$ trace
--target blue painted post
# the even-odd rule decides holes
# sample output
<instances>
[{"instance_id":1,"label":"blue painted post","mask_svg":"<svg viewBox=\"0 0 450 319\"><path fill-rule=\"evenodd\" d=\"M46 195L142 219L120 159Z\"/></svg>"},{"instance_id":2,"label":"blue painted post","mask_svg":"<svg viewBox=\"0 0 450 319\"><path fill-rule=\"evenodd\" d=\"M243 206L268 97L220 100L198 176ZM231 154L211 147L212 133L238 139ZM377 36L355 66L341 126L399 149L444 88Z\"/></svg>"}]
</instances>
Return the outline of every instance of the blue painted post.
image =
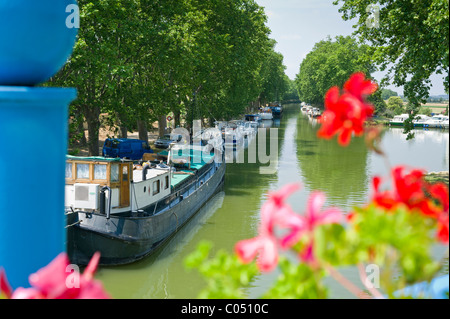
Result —
<instances>
[{"instance_id":1,"label":"blue painted post","mask_svg":"<svg viewBox=\"0 0 450 319\"><path fill-rule=\"evenodd\" d=\"M65 158L67 151L68 127L68 105L76 98L76 90L69 88L55 88L33 87L54 75L66 62L72 51L76 37L77 29L68 26L68 16L73 13L68 6L75 4L75 0L0 0L0 266L4 269L13 288L29 286L28 279L30 275L49 263L59 254L65 250L64 186Z\"/></svg>"}]
</instances>

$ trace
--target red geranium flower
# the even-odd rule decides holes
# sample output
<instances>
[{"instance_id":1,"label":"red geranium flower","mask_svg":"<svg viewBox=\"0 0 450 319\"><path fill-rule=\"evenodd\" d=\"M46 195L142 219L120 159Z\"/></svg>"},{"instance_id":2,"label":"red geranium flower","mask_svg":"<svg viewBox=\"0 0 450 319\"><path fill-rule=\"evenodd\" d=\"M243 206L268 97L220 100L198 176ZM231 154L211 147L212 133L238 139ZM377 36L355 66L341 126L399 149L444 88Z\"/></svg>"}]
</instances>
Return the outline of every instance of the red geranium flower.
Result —
<instances>
[{"instance_id":1,"label":"red geranium flower","mask_svg":"<svg viewBox=\"0 0 450 319\"><path fill-rule=\"evenodd\" d=\"M422 214L431 217L438 218L441 213L448 212L449 207L448 192L447 186L441 183L431 185L424 180L424 174L422 170L412 169L409 173L405 173L405 167L401 166L397 166L392 169L393 186L393 190L381 192L378 188L382 180L378 177L373 177L373 183L374 193L373 200L376 204L389 210L400 204L404 204L411 210L415 209L420 210Z\"/></svg>"},{"instance_id":2,"label":"red geranium flower","mask_svg":"<svg viewBox=\"0 0 450 319\"><path fill-rule=\"evenodd\" d=\"M370 80L365 80L365 74L361 72L357 72L359 73L354 73L344 85L344 90L350 94L361 100L360 101L365 103L365 97L370 95L374 93L378 89L378 85Z\"/></svg>"},{"instance_id":3,"label":"red geranium flower","mask_svg":"<svg viewBox=\"0 0 450 319\"><path fill-rule=\"evenodd\" d=\"M375 204L388 210L394 209L400 205L404 205L410 210L418 211L425 216L436 219L438 228L438 239L444 243L448 243L449 223L448 213L449 211L449 193L448 188L444 183L429 184L424 179L424 174L421 170L414 169L409 172L405 173L405 167L399 166L393 168L392 172L393 182L393 190L380 191L381 178L377 177L373 177L373 182L374 194L372 199Z\"/></svg>"},{"instance_id":4,"label":"red geranium flower","mask_svg":"<svg viewBox=\"0 0 450 319\"><path fill-rule=\"evenodd\" d=\"M449 215L448 213L444 213L439 216L438 220L437 231L437 236L439 240L440 241L445 244L449 244Z\"/></svg>"},{"instance_id":5,"label":"red geranium flower","mask_svg":"<svg viewBox=\"0 0 450 319\"><path fill-rule=\"evenodd\" d=\"M325 110L320 120L322 125L318 132L318 136L322 138L329 139L338 134L338 143L343 146L347 146L350 142L353 133L357 136L361 136L364 131L364 123L368 117L372 116L374 111L374 107L365 101L365 97L375 92L378 88L377 84L369 80L365 80L365 75L359 72L352 75L348 81L344 85L344 92L340 96L340 91L337 86L330 88L325 97Z\"/></svg>"}]
</instances>

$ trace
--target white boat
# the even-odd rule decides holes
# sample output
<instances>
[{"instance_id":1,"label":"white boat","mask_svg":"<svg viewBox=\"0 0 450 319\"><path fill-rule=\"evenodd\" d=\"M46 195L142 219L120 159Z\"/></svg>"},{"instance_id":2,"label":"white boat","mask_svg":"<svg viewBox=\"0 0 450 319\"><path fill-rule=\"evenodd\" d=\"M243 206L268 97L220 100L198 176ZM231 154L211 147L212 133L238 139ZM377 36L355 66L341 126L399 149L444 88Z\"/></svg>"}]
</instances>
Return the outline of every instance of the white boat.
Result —
<instances>
[{"instance_id":1,"label":"white boat","mask_svg":"<svg viewBox=\"0 0 450 319\"><path fill-rule=\"evenodd\" d=\"M258 126L258 122L254 121L247 121L243 123L242 128L242 132L244 136L244 138L249 138L254 136L255 134L256 136Z\"/></svg>"},{"instance_id":2,"label":"white boat","mask_svg":"<svg viewBox=\"0 0 450 319\"><path fill-rule=\"evenodd\" d=\"M444 119L441 124L443 128L444 128L448 129L449 127L449 119L447 116L447 119Z\"/></svg>"},{"instance_id":3,"label":"white boat","mask_svg":"<svg viewBox=\"0 0 450 319\"><path fill-rule=\"evenodd\" d=\"M271 109L269 107L265 107L260 111L259 115L262 120L271 120L273 119L273 115Z\"/></svg>"},{"instance_id":4,"label":"white boat","mask_svg":"<svg viewBox=\"0 0 450 319\"><path fill-rule=\"evenodd\" d=\"M222 132L222 137L224 142L223 145L226 148L236 149L242 147L244 144L244 138L242 126L240 121L231 121L227 122L221 122L220 128ZM218 127L216 123L216 127Z\"/></svg>"},{"instance_id":5,"label":"white boat","mask_svg":"<svg viewBox=\"0 0 450 319\"><path fill-rule=\"evenodd\" d=\"M403 114L399 115L395 115L393 119L391 120L390 120L389 124L392 126L403 126L405 120L409 118L409 115L407 114Z\"/></svg>"},{"instance_id":6,"label":"white boat","mask_svg":"<svg viewBox=\"0 0 450 319\"><path fill-rule=\"evenodd\" d=\"M312 106L307 104L303 104L305 105L302 105L301 109L302 113L307 114L308 114L308 113L312 108Z\"/></svg>"},{"instance_id":7,"label":"white boat","mask_svg":"<svg viewBox=\"0 0 450 319\"><path fill-rule=\"evenodd\" d=\"M430 120L430 117L426 115L420 114L419 114L413 119L412 123L413 122L414 127L424 127L426 122Z\"/></svg>"},{"instance_id":8,"label":"white boat","mask_svg":"<svg viewBox=\"0 0 450 319\"><path fill-rule=\"evenodd\" d=\"M321 114L320 109L316 107L313 107L309 109L307 114L311 117L316 118L320 116Z\"/></svg>"},{"instance_id":9,"label":"white boat","mask_svg":"<svg viewBox=\"0 0 450 319\"><path fill-rule=\"evenodd\" d=\"M258 115L260 114L246 114L245 117L245 121L253 121L260 122L261 120L260 116Z\"/></svg>"},{"instance_id":10,"label":"white boat","mask_svg":"<svg viewBox=\"0 0 450 319\"><path fill-rule=\"evenodd\" d=\"M446 121L447 125L448 128L448 123L449 117L444 115L435 115L425 122L423 126L425 127L434 128L443 128L445 124L445 119L447 122Z\"/></svg>"}]
</instances>

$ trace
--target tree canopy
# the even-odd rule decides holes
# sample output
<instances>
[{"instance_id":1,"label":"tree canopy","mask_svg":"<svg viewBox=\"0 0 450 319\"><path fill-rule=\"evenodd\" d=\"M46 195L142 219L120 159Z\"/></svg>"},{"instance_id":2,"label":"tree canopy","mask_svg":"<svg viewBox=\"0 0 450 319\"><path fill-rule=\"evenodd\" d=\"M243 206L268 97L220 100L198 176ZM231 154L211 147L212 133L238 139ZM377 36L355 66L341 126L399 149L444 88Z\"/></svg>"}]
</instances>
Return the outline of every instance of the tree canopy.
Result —
<instances>
[{"instance_id":1,"label":"tree canopy","mask_svg":"<svg viewBox=\"0 0 450 319\"><path fill-rule=\"evenodd\" d=\"M381 92L381 97L383 100L387 100L392 96L398 96L398 93L392 90L388 89L382 89Z\"/></svg>"},{"instance_id":2,"label":"tree canopy","mask_svg":"<svg viewBox=\"0 0 450 319\"><path fill-rule=\"evenodd\" d=\"M329 88L333 86L342 86L352 73L360 71L365 73L369 77L372 71L374 70L371 64L361 58L369 48L365 45L359 45L353 37L338 36L334 40L329 37L315 44L314 48L308 54L301 64L299 72L296 78L296 84L298 89L300 100L315 104L322 105L324 101L324 97Z\"/></svg>"},{"instance_id":3,"label":"tree canopy","mask_svg":"<svg viewBox=\"0 0 450 319\"><path fill-rule=\"evenodd\" d=\"M449 0L441 0L334 0L335 5L342 4L339 10L343 15L343 20L357 19L355 33L361 41L370 44L365 58L380 66L381 71L388 71L382 83L391 82L397 86L403 86L405 96L409 102L411 117L405 131L409 132L412 127L411 119L418 111L421 103L425 103L429 95L431 84L430 76L435 73L442 75L445 92L449 93Z\"/></svg>"},{"instance_id":4,"label":"tree canopy","mask_svg":"<svg viewBox=\"0 0 450 319\"><path fill-rule=\"evenodd\" d=\"M87 122L89 155L97 155L99 150L98 135L101 122L100 115L105 114L107 122L118 130L118 134L126 137L126 132L139 130L146 139L146 129L151 123L165 118L168 113L173 112L177 126L182 122L188 126L194 118L226 119L241 114L250 103L259 99L272 99L283 94L288 88L285 79L282 56L274 51L275 43L269 37L270 31L265 24L267 20L264 10L253 0L225 0L221 1L177 0L158 1L144 0L78 0L81 18L81 25L73 54L63 69L45 85L69 86L78 88L78 98L71 106L72 121Z\"/></svg>"}]
</instances>

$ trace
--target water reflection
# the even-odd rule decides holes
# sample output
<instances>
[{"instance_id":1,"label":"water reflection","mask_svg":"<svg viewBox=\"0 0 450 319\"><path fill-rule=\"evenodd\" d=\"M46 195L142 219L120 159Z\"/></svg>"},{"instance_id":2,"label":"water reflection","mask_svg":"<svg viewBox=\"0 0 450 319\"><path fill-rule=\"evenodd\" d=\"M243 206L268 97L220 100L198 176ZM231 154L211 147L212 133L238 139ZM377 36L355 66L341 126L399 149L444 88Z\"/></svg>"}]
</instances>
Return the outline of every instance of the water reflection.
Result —
<instances>
[{"instance_id":1,"label":"water reflection","mask_svg":"<svg viewBox=\"0 0 450 319\"><path fill-rule=\"evenodd\" d=\"M147 258L129 265L110 267L102 267L99 271L96 277L104 282L106 290L112 293L114 298L150 298L154 299L171 298L177 298L180 296L189 297L196 293L195 286L195 282L200 280L195 275L184 279L185 273L182 259L185 255L180 253L188 246L200 229L206 225L213 214L222 207L225 196L223 189L207 202L191 220L184 226L164 245L153 254ZM177 284L177 280L182 280L186 284L193 279L195 281L185 287L184 291L179 294ZM190 287L195 289L190 292Z\"/></svg>"},{"instance_id":2,"label":"water reflection","mask_svg":"<svg viewBox=\"0 0 450 319\"><path fill-rule=\"evenodd\" d=\"M383 133L381 146L389 159L391 166L400 165L406 165L422 169L429 172L434 171L441 171L449 169L449 136L448 131L433 129L418 129L414 130L415 138L411 140L407 140L402 128L386 128ZM387 169L380 157L372 153L370 157L371 174L387 174Z\"/></svg>"},{"instance_id":3,"label":"water reflection","mask_svg":"<svg viewBox=\"0 0 450 319\"><path fill-rule=\"evenodd\" d=\"M317 134L319 126L315 120L310 120L308 116L300 113L298 120L296 141L297 143L297 150L298 164L300 168L304 184L311 190L320 190L326 193L329 204L343 208L350 208L357 204L361 204L365 199L367 194L368 176L367 162L368 152L363 138L353 138L350 144L345 148L340 146L335 139L330 140L318 139Z\"/></svg>"},{"instance_id":4,"label":"water reflection","mask_svg":"<svg viewBox=\"0 0 450 319\"><path fill-rule=\"evenodd\" d=\"M114 298L196 298L205 285L204 281L196 271L187 272L182 264L186 256L193 252L201 240L211 241L214 245L213 255L219 248L231 252L236 242L242 239L254 237L257 233L261 207L266 200L268 191L278 189L287 183L301 182L303 186L302 190L289 198L289 203L295 211L302 213L306 205L307 197L312 190L322 190L327 194L328 200L327 205L335 205L347 210L353 206L363 203L367 199L370 179L374 174L384 174L388 171L383 160L366 149L363 138L355 138L347 148L340 147L335 140L327 141L317 139L316 134L319 127L316 121L311 121L300 113L300 105L286 105L281 121L263 124L269 129L278 128L278 160L277 169L274 174L260 174L260 167L268 164L248 163L248 151L256 144L251 144L244 152L244 163L228 163L223 191L211 200L166 244L153 255L139 262L125 266L100 268L98 275ZM405 164L433 171L448 170L448 159L449 139L448 132L434 131L418 131L415 140L407 141L401 129L388 128L383 134L382 146L388 155L392 165ZM276 271L270 274L257 277L248 293L251 298L260 297L270 286L277 274ZM338 284L330 280L331 297L336 298L349 298L354 297ZM346 277L361 288L358 274L352 267L341 271ZM274 137L267 133L266 150L270 149L269 143Z\"/></svg>"}]
</instances>

